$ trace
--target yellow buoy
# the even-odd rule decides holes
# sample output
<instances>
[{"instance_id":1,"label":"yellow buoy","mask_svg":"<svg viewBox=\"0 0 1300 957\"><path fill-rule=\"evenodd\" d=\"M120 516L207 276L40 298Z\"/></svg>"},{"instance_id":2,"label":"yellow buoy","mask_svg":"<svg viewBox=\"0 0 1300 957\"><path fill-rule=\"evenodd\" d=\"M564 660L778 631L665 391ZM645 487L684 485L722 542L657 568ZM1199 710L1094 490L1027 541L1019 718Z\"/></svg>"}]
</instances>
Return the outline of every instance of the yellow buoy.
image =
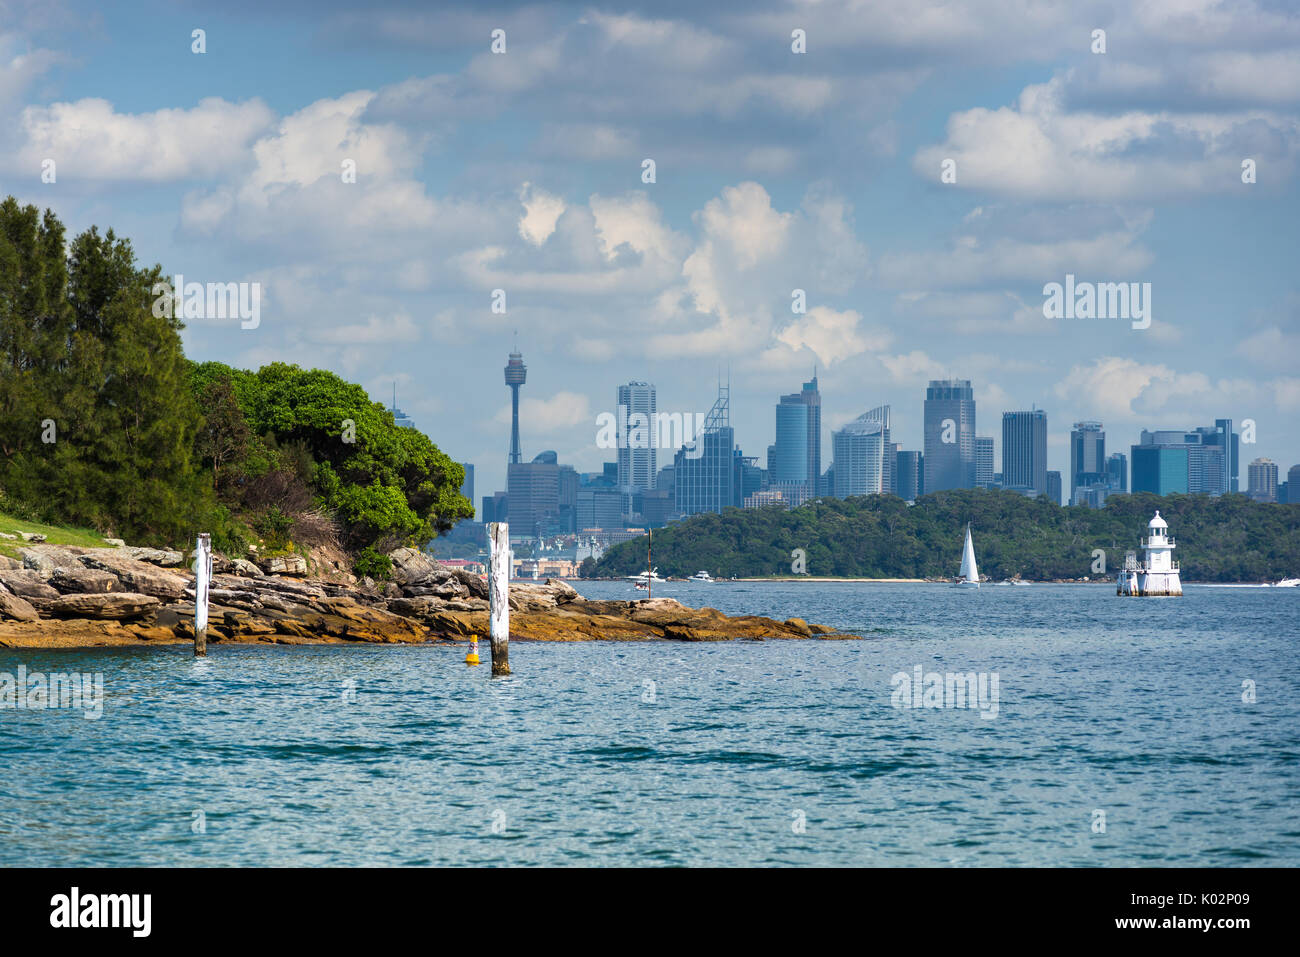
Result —
<instances>
[{"instance_id":1,"label":"yellow buoy","mask_svg":"<svg viewBox=\"0 0 1300 957\"><path fill-rule=\"evenodd\" d=\"M476 634L471 636L471 644L470 649L464 662L468 665L476 665L480 664L477 645L478 639Z\"/></svg>"}]
</instances>

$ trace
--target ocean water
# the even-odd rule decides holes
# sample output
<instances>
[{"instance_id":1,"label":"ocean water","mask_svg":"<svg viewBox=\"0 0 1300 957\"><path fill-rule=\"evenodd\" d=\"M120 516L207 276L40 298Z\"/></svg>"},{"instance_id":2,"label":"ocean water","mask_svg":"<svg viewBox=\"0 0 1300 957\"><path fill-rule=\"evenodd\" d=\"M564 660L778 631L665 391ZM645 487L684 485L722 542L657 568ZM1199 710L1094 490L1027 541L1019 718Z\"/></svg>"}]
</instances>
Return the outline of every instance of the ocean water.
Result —
<instances>
[{"instance_id":1,"label":"ocean water","mask_svg":"<svg viewBox=\"0 0 1300 957\"><path fill-rule=\"evenodd\" d=\"M203 661L184 648L46 651L0 649L0 671L102 673L103 714L94 720L75 710L0 710L0 865L1081 865L1300 865L1300 589L1188 587L1183 599L1120 599L1109 586L987 587L972 593L937 584L798 583L667 584L655 592L729 611L800 617L856 631L864 641L512 644L510 679L463 665L463 649L443 647L213 647ZM896 707L892 676L919 666L926 672L974 672L997 677L997 709ZM628 584L582 583L590 597L636 597Z\"/></svg>"}]
</instances>

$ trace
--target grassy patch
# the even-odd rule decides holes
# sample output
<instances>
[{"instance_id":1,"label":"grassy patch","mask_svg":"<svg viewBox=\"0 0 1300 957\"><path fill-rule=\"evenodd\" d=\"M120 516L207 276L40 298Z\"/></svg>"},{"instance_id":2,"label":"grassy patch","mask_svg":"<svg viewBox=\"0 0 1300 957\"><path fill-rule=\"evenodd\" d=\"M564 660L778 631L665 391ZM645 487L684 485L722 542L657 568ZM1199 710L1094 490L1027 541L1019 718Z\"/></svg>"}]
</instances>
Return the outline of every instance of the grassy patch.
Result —
<instances>
[{"instance_id":1,"label":"grassy patch","mask_svg":"<svg viewBox=\"0 0 1300 957\"><path fill-rule=\"evenodd\" d=\"M0 537L0 553L12 557L16 557L19 549L28 545L21 537L22 532L45 534L48 544L105 547L104 538L92 530L49 525L17 519L0 511L0 532L18 536L14 539Z\"/></svg>"}]
</instances>

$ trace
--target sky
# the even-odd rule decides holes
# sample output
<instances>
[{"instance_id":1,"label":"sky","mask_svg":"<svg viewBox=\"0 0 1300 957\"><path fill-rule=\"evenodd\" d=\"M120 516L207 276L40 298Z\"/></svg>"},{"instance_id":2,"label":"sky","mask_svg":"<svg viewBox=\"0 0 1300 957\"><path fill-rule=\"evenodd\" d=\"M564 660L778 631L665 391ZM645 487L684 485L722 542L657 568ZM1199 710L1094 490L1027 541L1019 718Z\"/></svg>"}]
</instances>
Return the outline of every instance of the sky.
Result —
<instances>
[{"instance_id":1,"label":"sky","mask_svg":"<svg viewBox=\"0 0 1300 957\"><path fill-rule=\"evenodd\" d=\"M596 471L613 453L597 447L598 415L615 411L619 383L654 382L660 412L705 413L729 375L736 442L764 465L777 400L817 372L823 398L823 464L830 464L830 431L880 404L892 405L895 442L920 449L924 388L931 377L972 379L980 434L994 436L999 464L1002 411L1038 408L1048 411L1050 468L1068 473L1071 422L1103 421L1109 451L1127 451L1143 428L1191 429L1225 417L1254 423L1240 463L1269 456L1283 471L1300 461L1300 270L1296 270L1300 117L1300 8L1289 2L1192 0L950 3L946 0L632 4L343 2L95 3L0 1L0 193L55 211L73 234L96 224L130 238L140 259L191 281L260 283L261 321L191 320L183 333L187 356L251 368L277 360L330 369L403 409L451 457L476 465L476 499L504 487L510 428L503 368L515 340L529 369L520 400L524 460L548 449L580 471ZM1045 286L1077 281L1149 287L1150 325L1118 317L1048 318Z\"/></svg>"}]
</instances>

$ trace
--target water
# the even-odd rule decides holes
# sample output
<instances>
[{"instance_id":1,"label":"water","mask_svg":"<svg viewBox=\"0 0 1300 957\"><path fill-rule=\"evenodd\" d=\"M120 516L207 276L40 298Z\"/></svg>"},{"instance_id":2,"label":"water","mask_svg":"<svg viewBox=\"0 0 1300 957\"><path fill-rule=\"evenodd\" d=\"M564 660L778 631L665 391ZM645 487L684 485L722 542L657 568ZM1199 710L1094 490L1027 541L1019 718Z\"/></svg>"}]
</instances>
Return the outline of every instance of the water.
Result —
<instances>
[{"instance_id":1,"label":"water","mask_svg":"<svg viewBox=\"0 0 1300 957\"><path fill-rule=\"evenodd\" d=\"M0 649L0 670L104 672L106 701L99 721L66 710L0 711L0 865L1055 865L1295 865L1300 862L1300 683L1296 668L1300 590L1189 587L1183 599L1120 599L1106 586L987 587L973 594L939 585L800 583L665 584L655 592L727 611L799 616L858 632L863 642L513 644L510 680L462 664L464 649L440 647L214 647L197 662L186 648L44 651ZM890 676L920 663L925 670L998 673L998 717L987 721L975 709L894 709ZM629 584L581 585L590 597L635 597ZM1256 682L1257 703L1241 701L1246 678ZM1095 811L1105 812L1105 832L1094 831Z\"/></svg>"}]
</instances>

